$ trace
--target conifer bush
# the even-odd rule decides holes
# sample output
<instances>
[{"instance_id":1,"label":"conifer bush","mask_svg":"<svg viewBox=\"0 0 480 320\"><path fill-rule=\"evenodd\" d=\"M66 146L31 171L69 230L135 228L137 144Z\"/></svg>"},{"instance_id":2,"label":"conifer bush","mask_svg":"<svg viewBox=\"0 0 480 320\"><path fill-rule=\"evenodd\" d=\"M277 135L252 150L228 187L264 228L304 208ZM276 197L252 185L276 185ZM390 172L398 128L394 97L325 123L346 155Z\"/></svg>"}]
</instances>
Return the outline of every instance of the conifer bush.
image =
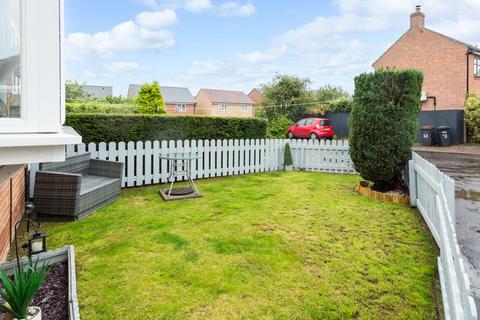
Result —
<instances>
[{"instance_id":1,"label":"conifer bush","mask_svg":"<svg viewBox=\"0 0 480 320\"><path fill-rule=\"evenodd\" d=\"M416 133L418 129L420 106L420 98L423 79L423 75L421 71L409 69L410 70L378 70L372 73L363 73L355 78L355 86L354 101L350 118L350 154L355 168L364 179L374 182L374 190L385 191L397 188L405 189L402 180L402 172L411 156L411 148L415 140Z\"/></svg>"}]
</instances>

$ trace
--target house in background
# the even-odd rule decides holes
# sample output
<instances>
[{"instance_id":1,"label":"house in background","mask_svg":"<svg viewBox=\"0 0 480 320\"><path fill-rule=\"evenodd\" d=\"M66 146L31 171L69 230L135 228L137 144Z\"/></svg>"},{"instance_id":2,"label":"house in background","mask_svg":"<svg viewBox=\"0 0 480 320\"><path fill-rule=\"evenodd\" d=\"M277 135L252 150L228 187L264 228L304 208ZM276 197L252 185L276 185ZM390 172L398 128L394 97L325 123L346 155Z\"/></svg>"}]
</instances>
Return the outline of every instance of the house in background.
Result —
<instances>
[{"instance_id":1,"label":"house in background","mask_svg":"<svg viewBox=\"0 0 480 320\"><path fill-rule=\"evenodd\" d=\"M167 114L182 115L195 115L196 111L196 102L194 97L191 93L188 88L182 87L176 87L160 86L160 90L162 94L165 104ZM135 99L142 86L143 85L129 85L128 95L127 95L129 99Z\"/></svg>"},{"instance_id":2,"label":"house in background","mask_svg":"<svg viewBox=\"0 0 480 320\"><path fill-rule=\"evenodd\" d=\"M255 106L257 106L261 104L263 100L263 94L262 89L258 88L253 88L255 89L252 89L248 95L248 96L255 104Z\"/></svg>"},{"instance_id":3,"label":"house in background","mask_svg":"<svg viewBox=\"0 0 480 320\"><path fill-rule=\"evenodd\" d=\"M423 71L424 77L422 104L422 110L434 110L434 96L436 99L436 110L463 110L467 94L471 92L480 93L480 50L476 47L436 32L425 27L425 15L417 5L415 12L410 15L410 28L384 53L372 64L375 69L386 68L396 68L400 69L413 68Z\"/></svg>"},{"instance_id":4,"label":"house in background","mask_svg":"<svg viewBox=\"0 0 480 320\"><path fill-rule=\"evenodd\" d=\"M89 85L85 85L84 88L84 92L88 94L90 97L99 99L103 99L107 97L112 97L113 95L113 87L111 86L107 86Z\"/></svg>"},{"instance_id":5,"label":"house in background","mask_svg":"<svg viewBox=\"0 0 480 320\"><path fill-rule=\"evenodd\" d=\"M4 0L0 13L0 24L3 28L0 37L0 111L0 263L4 262L15 233L15 224L23 217L26 197L25 178L26 164L42 162L65 161L65 145L81 143L81 138L73 129L63 126L65 119L62 38L58 36L63 34L63 2L56 0L28 1Z\"/></svg>"},{"instance_id":6,"label":"house in background","mask_svg":"<svg viewBox=\"0 0 480 320\"><path fill-rule=\"evenodd\" d=\"M457 135L463 135L463 111L466 98L469 93L480 93L480 49L432 30L425 27L425 15L421 10L420 6L417 6L415 12L410 15L410 28L384 53L373 63L374 69L389 68L396 68L401 69L412 68L421 70L424 74L424 81L422 91L422 111L441 110L434 113L428 113L422 112L421 119L421 124L430 125L448 125L457 131Z\"/></svg>"},{"instance_id":7,"label":"house in background","mask_svg":"<svg viewBox=\"0 0 480 320\"><path fill-rule=\"evenodd\" d=\"M240 91L206 89L200 89L196 97L197 106L195 114L208 116L229 117L254 117L254 106L255 102L242 92Z\"/></svg>"}]
</instances>

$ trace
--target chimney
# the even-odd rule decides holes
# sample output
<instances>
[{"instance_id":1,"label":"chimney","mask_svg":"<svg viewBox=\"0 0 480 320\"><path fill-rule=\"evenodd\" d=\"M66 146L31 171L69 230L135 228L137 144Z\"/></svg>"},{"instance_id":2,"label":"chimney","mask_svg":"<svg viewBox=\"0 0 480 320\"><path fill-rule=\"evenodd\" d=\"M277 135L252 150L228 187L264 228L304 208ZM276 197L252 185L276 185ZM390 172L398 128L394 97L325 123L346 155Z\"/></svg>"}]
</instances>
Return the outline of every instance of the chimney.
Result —
<instances>
[{"instance_id":1,"label":"chimney","mask_svg":"<svg viewBox=\"0 0 480 320\"><path fill-rule=\"evenodd\" d=\"M410 28L416 28L423 29L425 25L425 15L422 11L421 13L421 7L420 5L416 5L415 12L410 15Z\"/></svg>"}]
</instances>

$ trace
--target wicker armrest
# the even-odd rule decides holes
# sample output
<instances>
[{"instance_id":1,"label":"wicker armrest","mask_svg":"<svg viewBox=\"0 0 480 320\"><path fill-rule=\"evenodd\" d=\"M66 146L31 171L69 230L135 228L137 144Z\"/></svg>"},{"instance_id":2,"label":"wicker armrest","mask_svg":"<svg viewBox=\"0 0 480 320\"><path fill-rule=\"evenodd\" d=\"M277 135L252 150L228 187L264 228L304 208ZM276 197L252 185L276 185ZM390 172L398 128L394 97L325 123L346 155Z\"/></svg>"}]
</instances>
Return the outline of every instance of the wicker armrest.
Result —
<instances>
[{"instance_id":1,"label":"wicker armrest","mask_svg":"<svg viewBox=\"0 0 480 320\"><path fill-rule=\"evenodd\" d=\"M52 196L57 196L60 198L73 198L77 196L80 192L81 180L81 174L62 173L45 171L37 171L36 174L34 192L34 197L47 195Z\"/></svg>"},{"instance_id":2,"label":"wicker armrest","mask_svg":"<svg viewBox=\"0 0 480 320\"><path fill-rule=\"evenodd\" d=\"M89 173L91 175L102 176L106 177L122 179L123 175L123 162L119 162L103 160L92 159L90 160Z\"/></svg>"}]
</instances>

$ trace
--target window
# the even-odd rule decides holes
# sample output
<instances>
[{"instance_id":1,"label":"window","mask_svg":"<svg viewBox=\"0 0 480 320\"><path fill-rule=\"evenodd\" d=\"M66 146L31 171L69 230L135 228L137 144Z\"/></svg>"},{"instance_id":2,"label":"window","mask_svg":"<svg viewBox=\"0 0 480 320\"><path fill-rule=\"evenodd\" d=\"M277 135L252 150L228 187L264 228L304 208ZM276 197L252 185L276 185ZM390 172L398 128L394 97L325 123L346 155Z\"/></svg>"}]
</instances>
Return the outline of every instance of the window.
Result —
<instances>
[{"instance_id":1,"label":"window","mask_svg":"<svg viewBox=\"0 0 480 320\"><path fill-rule=\"evenodd\" d=\"M176 111L179 112L186 112L186 105L184 104L177 104L176 107Z\"/></svg>"},{"instance_id":2,"label":"window","mask_svg":"<svg viewBox=\"0 0 480 320\"><path fill-rule=\"evenodd\" d=\"M20 83L21 33L21 24L20 26L21 12L20 1L16 0L0 0L0 35L0 118L20 118L20 92L21 88Z\"/></svg>"},{"instance_id":3,"label":"window","mask_svg":"<svg viewBox=\"0 0 480 320\"><path fill-rule=\"evenodd\" d=\"M329 120L321 120L320 122L320 126L331 126L331 121Z\"/></svg>"},{"instance_id":4,"label":"window","mask_svg":"<svg viewBox=\"0 0 480 320\"><path fill-rule=\"evenodd\" d=\"M247 105L242 105L241 107L241 111L244 112L250 111L249 110L249 106Z\"/></svg>"},{"instance_id":5,"label":"window","mask_svg":"<svg viewBox=\"0 0 480 320\"><path fill-rule=\"evenodd\" d=\"M44 0L40 1L18 0L0 0L0 133L48 133L59 132L64 121L64 85L62 72L62 49L61 44L63 37L63 0Z\"/></svg>"},{"instance_id":6,"label":"window","mask_svg":"<svg viewBox=\"0 0 480 320\"><path fill-rule=\"evenodd\" d=\"M474 60L474 76L479 77L480 77L480 57L475 57Z\"/></svg>"},{"instance_id":7,"label":"window","mask_svg":"<svg viewBox=\"0 0 480 320\"><path fill-rule=\"evenodd\" d=\"M307 121L306 119L305 126L311 126L314 122L315 121L311 119L308 119Z\"/></svg>"},{"instance_id":8,"label":"window","mask_svg":"<svg viewBox=\"0 0 480 320\"><path fill-rule=\"evenodd\" d=\"M227 111L227 104L219 104L218 106L218 110L221 111Z\"/></svg>"},{"instance_id":9,"label":"window","mask_svg":"<svg viewBox=\"0 0 480 320\"><path fill-rule=\"evenodd\" d=\"M301 120L299 121L298 121L296 125L297 127L301 127L305 126L306 120Z\"/></svg>"}]
</instances>

